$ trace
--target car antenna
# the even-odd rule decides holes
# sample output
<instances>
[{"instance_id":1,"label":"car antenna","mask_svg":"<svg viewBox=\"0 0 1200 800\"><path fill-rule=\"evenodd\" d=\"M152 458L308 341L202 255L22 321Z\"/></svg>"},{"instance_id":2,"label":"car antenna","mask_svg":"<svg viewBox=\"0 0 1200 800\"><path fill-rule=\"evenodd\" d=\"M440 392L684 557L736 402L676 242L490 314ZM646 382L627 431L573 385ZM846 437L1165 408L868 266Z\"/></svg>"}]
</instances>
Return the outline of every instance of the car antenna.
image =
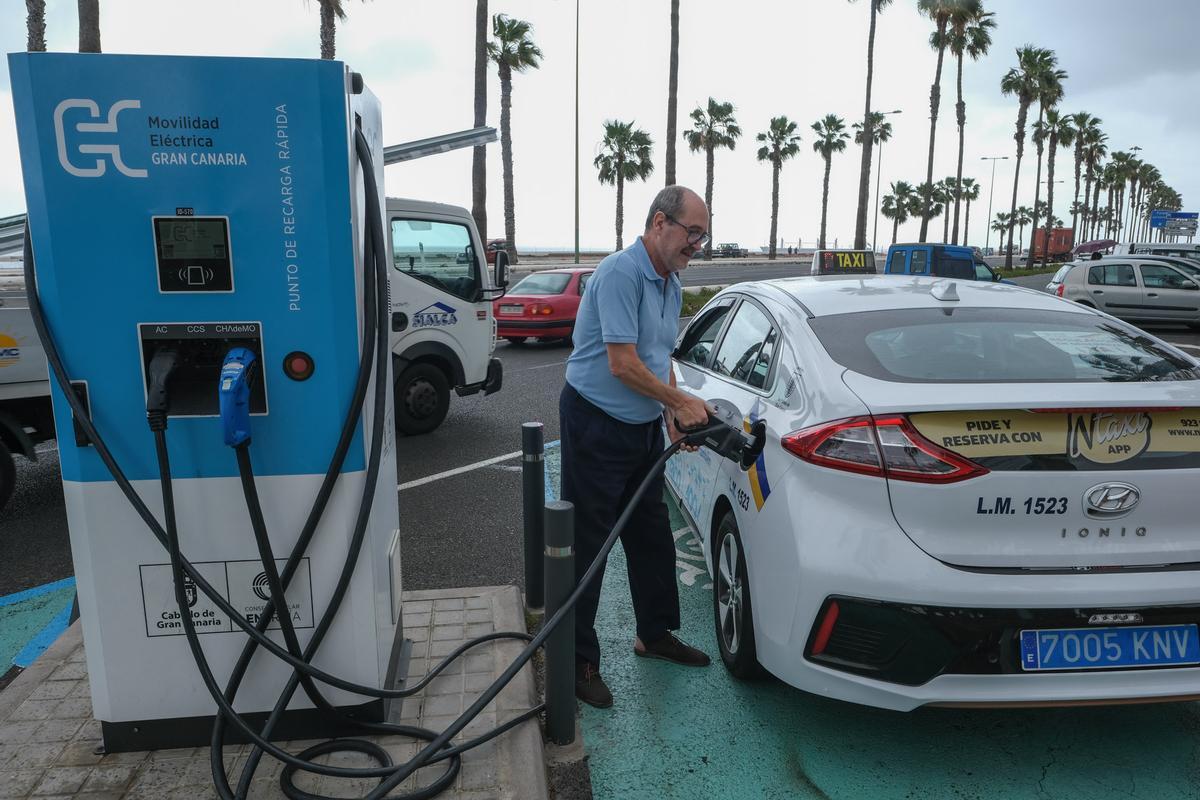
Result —
<instances>
[{"instance_id":1,"label":"car antenna","mask_svg":"<svg viewBox=\"0 0 1200 800\"><path fill-rule=\"evenodd\" d=\"M936 299L944 301L960 301L955 282L942 280L934 283L931 288L930 293Z\"/></svg>"}]
</instances>

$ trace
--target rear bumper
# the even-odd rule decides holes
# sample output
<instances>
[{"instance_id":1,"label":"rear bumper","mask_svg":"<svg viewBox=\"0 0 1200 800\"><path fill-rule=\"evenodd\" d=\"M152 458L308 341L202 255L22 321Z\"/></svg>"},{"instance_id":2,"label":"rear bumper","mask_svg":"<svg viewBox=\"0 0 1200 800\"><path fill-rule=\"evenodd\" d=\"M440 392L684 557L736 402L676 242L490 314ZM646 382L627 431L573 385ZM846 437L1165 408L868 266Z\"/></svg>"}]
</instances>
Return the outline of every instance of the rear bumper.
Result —
<instances>
[{"instance_id":1,"label":"rear bumper","mask_svg":"<svg viewBox=\"0 0 1200 800\"><path fill-rule=\"evenodd\" d=\"M572 334L575 324L575 320L508 320L497 318L497 336L502 337L520 336L531 337L568 336Z\"/></svg>"}]
</instances>

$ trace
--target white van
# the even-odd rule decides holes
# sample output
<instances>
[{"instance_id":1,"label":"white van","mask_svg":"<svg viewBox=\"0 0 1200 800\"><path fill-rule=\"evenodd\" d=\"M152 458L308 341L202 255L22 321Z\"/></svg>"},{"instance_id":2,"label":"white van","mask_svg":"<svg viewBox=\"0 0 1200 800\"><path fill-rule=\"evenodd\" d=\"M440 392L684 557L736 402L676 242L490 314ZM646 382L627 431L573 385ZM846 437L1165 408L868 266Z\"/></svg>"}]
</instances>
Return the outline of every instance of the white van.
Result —
<instances>
[{"instance_id":1,"label":"white van","mask_svg":"<svg viewBox=\"0 0 1200 800\"><path fill-rule=\"evenodd\" d=\"M1115 254L1124 255L1155 255L1181 257L1200 261L1200 243L1136 242L1116 245Z\"/></svg>"}]
</instances>

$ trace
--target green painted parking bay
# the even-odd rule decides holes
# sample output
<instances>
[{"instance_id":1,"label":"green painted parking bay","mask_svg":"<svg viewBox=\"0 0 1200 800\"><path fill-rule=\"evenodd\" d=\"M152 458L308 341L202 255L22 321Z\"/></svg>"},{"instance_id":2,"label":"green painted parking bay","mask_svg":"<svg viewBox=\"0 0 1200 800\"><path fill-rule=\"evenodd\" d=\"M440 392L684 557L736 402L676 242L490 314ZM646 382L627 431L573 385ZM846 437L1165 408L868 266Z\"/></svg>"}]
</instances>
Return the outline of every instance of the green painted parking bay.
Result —
<instances>
[{"instance_id":1,"label":"green painted parking bay","mask_svg":"<svg viewBox=\"0 0 1200 800\"><path fill-rule=\"evenodd\" d=\"M684 638L712 655L714 664L706 669L685 668L633 656L634 625L623 555L618 545L609 560L597 625L604 655L601 670L615 697L615 707L604 711L581 705L583 736L596 800L636 798L782 798L844 800L946 800L1154 798L1200 798L1200 705L1193 703L1052 709L964 710L932 708L903 713L868 708L806 694L772 678L745 683L732 678L720 663L712 623L712 589L696 539L672 504L672 523L676 536Z\"/></svg>"}]
</instances>

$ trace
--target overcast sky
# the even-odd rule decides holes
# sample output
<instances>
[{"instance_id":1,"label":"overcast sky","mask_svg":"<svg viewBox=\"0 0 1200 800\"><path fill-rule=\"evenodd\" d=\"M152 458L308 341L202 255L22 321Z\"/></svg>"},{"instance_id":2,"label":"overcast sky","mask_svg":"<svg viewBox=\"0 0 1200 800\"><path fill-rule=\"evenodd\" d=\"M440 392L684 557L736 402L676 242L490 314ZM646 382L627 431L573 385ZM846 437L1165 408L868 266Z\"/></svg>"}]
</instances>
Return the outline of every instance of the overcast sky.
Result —
<instances>
[{"instance_id":1,"label":"overcast sky","mask_svg":"<svg viewBox=\"0 0 1200 800\"><path fill-rule=\"evenodd\" d=\"M681 0L679 129L689 127L688 112L711 97L734 104L743 135L734 151L718 151L715 172L713 237L755 248L768 242L770 218L770 168L756 160L754 136L779 114L801 123L802 153L783 167L779 233L788 242L817 239L823 162L812 150L811 123L831 112L851 123L862 119L868 1ZM990 169L981 156L1009 155L996 166L994 212L1008 208L1012 189L1016 100L1000 95L999 79L1015 62L1014 49L1026 43L1053 49L1068 74L1062 111L1088 111L1101 118L1112 151L1138 146L1194 211L1200 187L1194 156L1200 119L1196 90L1200 71L1200 2L1163 0L1139 6L1120 0L984 0L998 22L990 54L964 68L967 117L964 175L981 181L984 198L972 207L970 242L984 244ZM638 235L650 200L663 183L669 43L669 0L581 0L580 53L581 244L585 249L613 247L615 187L599 185L593 165L605 119L633 120L651 135L656 169L646 183L626 186L625 242ZM397 143L467 128L473 123L473 0L346 0L349 18L338 27L337 56L359 72L383 102L385 140ZM574 237L573 129L575 4L567 0L490 0L489 9L528 20L545 57L541 68L513 78L513 129L517 243L524 248L570 248ZM293 57L319 56L318 4L302 0L206 0L202 4L172 0L101 0L101 34L105 52ZM904 112L891 118L895 136L882 150L883 192L893 180L924 181L929 131L929 91L937 58L926 42L932 25L916 13L914 0L897 0L878 17L873 107ZM387 193L470 206L470 150L387 167ZM832 162L828 238L846 246L852 241L860 150L852 144ZM6 62L0 76L0 217L25 208ZM934 179L953 174L957 148L953 61L947 56L937 134ZM77 49L76 1L48 0L47 44L53 52ZM503 236L501 160L499 144L488 146L489 236ZM24 2L0 0L0 43L6 53L25 48ZM676 179L704 193L704 154L690 152L680 139ZM1056 214L1067 219L1073 192L1073 155L1064 151L1057 162ZM1019 203L1032 206L1036 164L1033 147L1027 145ZM499 81L493 70L489 84L488 124L499 127ZM890 221L879 217L879 240L890 242ZM915 239L918 223L901 226L900 239Z\"/></svg>"}]
</instances>

